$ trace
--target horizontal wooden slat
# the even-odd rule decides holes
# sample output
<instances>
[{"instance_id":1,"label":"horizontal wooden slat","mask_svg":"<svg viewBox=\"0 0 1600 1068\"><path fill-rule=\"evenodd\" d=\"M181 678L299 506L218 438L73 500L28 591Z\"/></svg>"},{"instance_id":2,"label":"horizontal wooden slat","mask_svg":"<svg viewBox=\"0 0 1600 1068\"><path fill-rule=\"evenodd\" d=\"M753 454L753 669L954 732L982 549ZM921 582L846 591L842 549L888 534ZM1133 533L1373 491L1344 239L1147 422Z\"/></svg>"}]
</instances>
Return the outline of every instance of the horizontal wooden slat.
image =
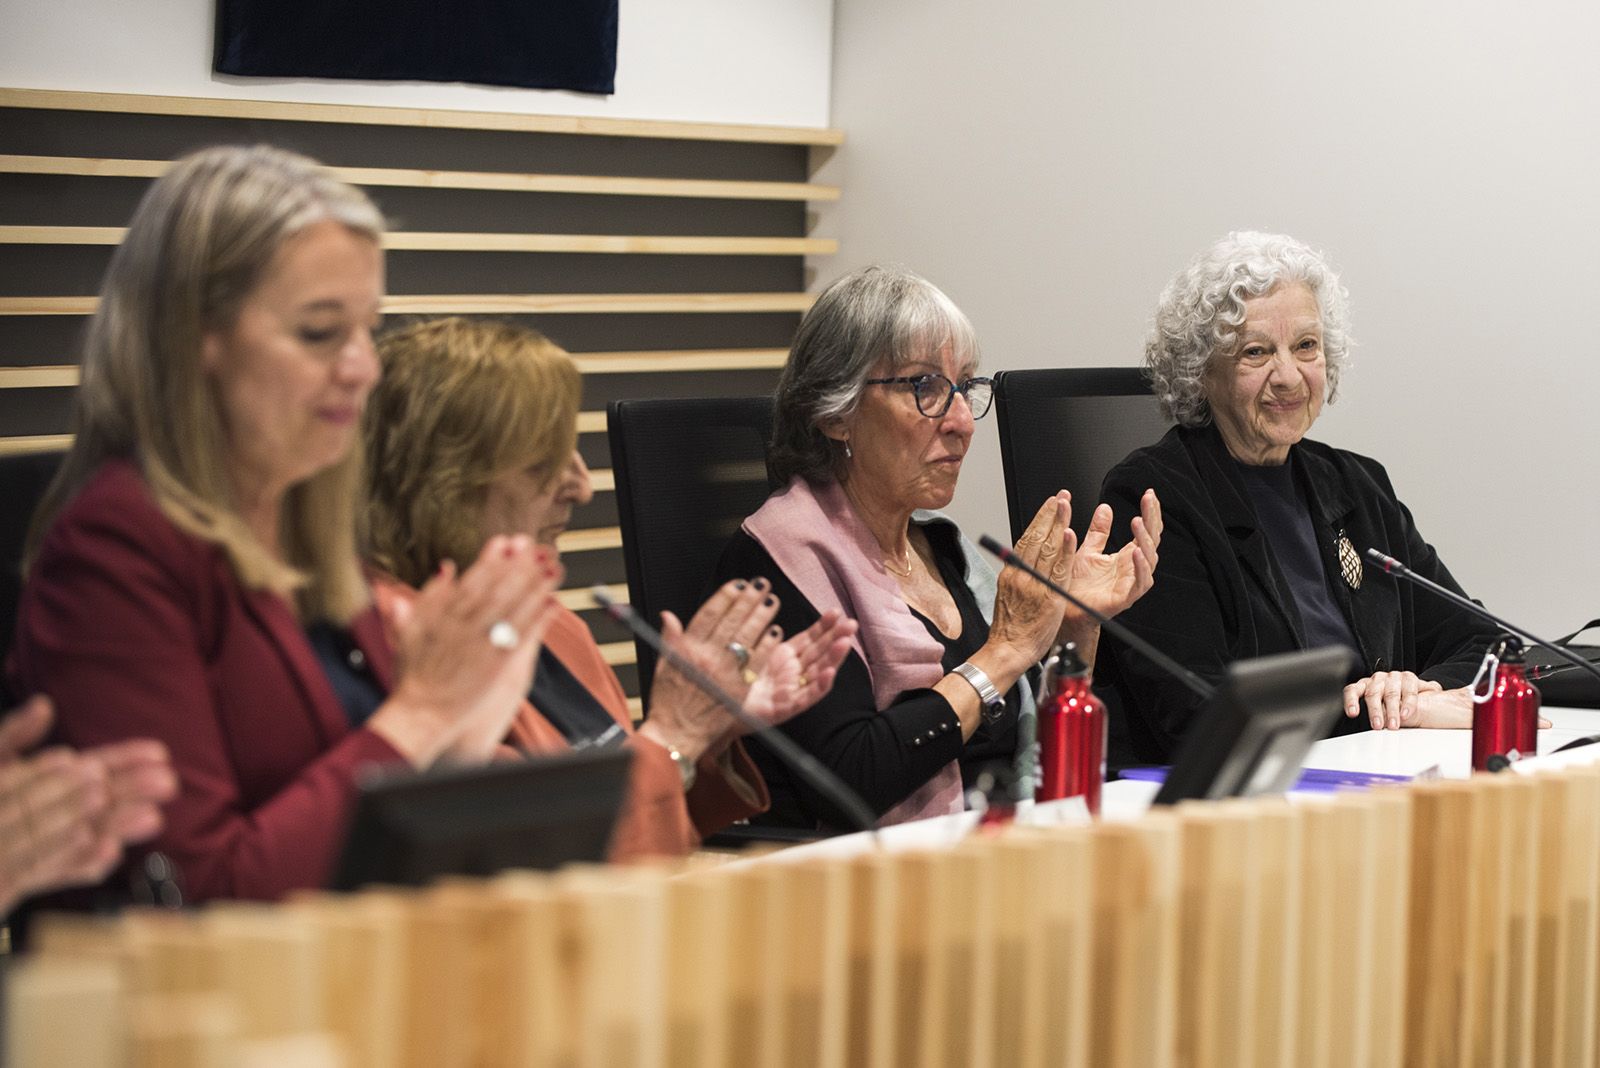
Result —
<instances>
[{"instance_id":1,"label":"horizontal wooden slat","mask_svg":"<svg viewBox=\"0 0 1600 1068\"><path fill-rule=\"evenodd\" d=\"M603 658L607 664L613 667L623 665L636 663L637 651L635 644L631 641L620 641L622 642L601 643L599 647Z\"/></svg>"},{"instance_id":2,"label":"horizontal wooden slat","mask_svg":"<svg viewBox=\"0 0 1600 1068\"><path fill-rule=\"evenodd\" d=\"M363 186L681 198L813 201L837 201L840 197L839 186L811 183L709 179L681 179L565 174L447 171L406 168L326 167L328 173L349 184ZM170 161L0 154L0 173L39 174L80 177L156 178L172 165Z\"/></svg>"},{"instance_id":3,"label":"horizontal wooden slat","mask_svg":"<svg viewBox=\"0 0 1600 1068\"><path fill-rule=\"evenodd\" d=\"M384 245L390 250L552 253L718 255L831 255L837 251L837 240L783 237L650 236L465 232L393 232L385 234ZM117 245L124 237L126 228L75 226L0 226L0 244L59 245Z\"/></svg>"},{"instance_id":4,"label":"horizontal wooden slat","mask_svg":"<svg viewBox=\"0 0 1600 1068\"><path fill-rule=\"evenodd\" d=\"M754 350L667 350L573 354L574 360L583 374L658 372L684 372L768 369L781 367L787 358L787 349L758 349ZM42 365L0 368L0 389L20 388L71 387L79 382L79 373L76 365ZM578 419L579 433L598 433L607 431L605 412L580 412Z\"/></svg>"},{"instance_id":5,"label":"horizontal wooden slat","mask_svg":"<svg viewBox=\"0 0 1600 1068\"><path fill-rule=\"evenodd\" d=\"M78 367L70 365L47 365L45 366L13 367L0 368L0 389L69 387L77 385L79 378Z\"/></svg>"},{"instance_id":6,"label":"horizontal wooden slat","mask_svg":"<svg viewBox=\"0 0 1600 1068\"><path fill-rule=\"evenodd\" d=\"M9 456L63 449L70 447L73 436L69 434L14 437L0 437L0 456Z\"/></svg>"},{"instance_id":7,"label":"horizontal wooden slat","mask_svg":"<svg viewBox=\"0 0 1600 1068\"><path fill-rule=\"evenodd\" d=\"M592 586L583 588L565 589L557 592L557 599L563 606L573 611L586 611L598 607L591 594ZM612 598L621 603L627 603L629 595L627 587L624 583L603 586Z\"/></svg>"},{"instance_id":8,"label":"horizontal wooden slat","mask_svg":"<svg viewBox=\"0 0 1600 1068\"><path fill-rule=\"evenodd\" d=\"M383 311L398 314L524 314L804 312L816 298L806 293L773 292L763 293L499 294L399 295L386 298ZM39 297L0 297L0 315L92 315L97 297Z\"/></svg>"},{"instance_id":9,"label":"horizontal wooden slat","mask_svg":"<svg viewBox=\"0 0 1600 1068\"><path fill-rule=\"evenodd\" d=\"M649 350L622 352L574 353L573 357L582 374L725 371L781 368L787 360L788 349L747 349L743 350Z\"/></svg>"},{"instance_id":10,"label":"horizontal wooden slat","mask_svg":"<svg viewBox=\"0 0 1600 1068\"><path fill-rule=\"evenodd\" d=\"M623 545L619 526L566 531L557 538L557 549L563 553L572 553L613 549L618 549Z\"/></svg>"},{"instance_id":11,"label":"horizontal wooden slat","mask_svg":"<svg viewBox=\"0 0 1600 1068\"><path fill-rule=\"evenodd\" d=\"M614 492L615 488L614 472L610 469L592 469L589 473L593 492Z\"/></svg>"},{"instance_id":12,"label":"horizontal wooden slat","mask_svg":"<svg viewBox=\"0 0 1600 1068\"><path fill-rule=\"evenodd\" d=\"M577 429L579 433L590 433L605 432L607 428L607 417L604 411L586 411L578 413L577 422Z\"/></svg>"},{"instance_id":13,"label":"horizontal wooden slat","mask_svg":"<svg viewBox=\"0 0 1600 1068\"><path fill-rule=\"evenodd\" d=\"M842 131L825 128L702 123L490 112L128 94L0 88L0 107L134 114L167 115L454 129L470 129L619 137L833 146L843 143Z\"/></svg>"}]
</instances>

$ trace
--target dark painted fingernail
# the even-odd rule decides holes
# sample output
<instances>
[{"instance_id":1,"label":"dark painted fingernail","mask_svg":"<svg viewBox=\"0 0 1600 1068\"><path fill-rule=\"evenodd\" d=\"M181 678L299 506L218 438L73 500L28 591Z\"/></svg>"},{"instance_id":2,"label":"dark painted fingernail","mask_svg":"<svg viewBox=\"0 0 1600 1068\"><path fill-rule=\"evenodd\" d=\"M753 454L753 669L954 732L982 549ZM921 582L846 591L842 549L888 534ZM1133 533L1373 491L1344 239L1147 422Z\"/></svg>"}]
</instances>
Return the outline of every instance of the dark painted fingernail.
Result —
<instances>
[{"instance_id":1,"label":"dark painted fingernail","mask_svg":"<svg viewBox=\"0 0 1600 1068\"><path fill-rule=\"evenodd\" d=\"M741 580L734 582L735 589L739 591L743 591L747 585L746 581Z\"/></svg>"},{"instance_id":2,"label":"dark painted fingernail","mask_svg":"<svg viewBox=\"0 0 1600 1068\"><path fill-rule=\"evenodd\" d=\"M757 590L764 590L768 588L768 583L766 579L759 577L752 581L754 586Z\"/></svg>"},{"instance_id":3,"label":"dark painted fingernail","mask_svg":"<svg viewBox=\"0 0 1600 1068\"><path fill-rule=\"evenodd\" d=\"M777 602L775 597L769 595L764 599L763 604L768 607L774 606Z\"/></svg>"},{"instance_id":4,"label":"dark painted fingernail","mask_svg":"<svg viewBox=\"0 0 1600 1068\"><path fill-rule=\"evenodd\" d=\"M768 629L768 635L775 638L781 637L781 628L774 626Z\"/></svg>"}]
</instances>

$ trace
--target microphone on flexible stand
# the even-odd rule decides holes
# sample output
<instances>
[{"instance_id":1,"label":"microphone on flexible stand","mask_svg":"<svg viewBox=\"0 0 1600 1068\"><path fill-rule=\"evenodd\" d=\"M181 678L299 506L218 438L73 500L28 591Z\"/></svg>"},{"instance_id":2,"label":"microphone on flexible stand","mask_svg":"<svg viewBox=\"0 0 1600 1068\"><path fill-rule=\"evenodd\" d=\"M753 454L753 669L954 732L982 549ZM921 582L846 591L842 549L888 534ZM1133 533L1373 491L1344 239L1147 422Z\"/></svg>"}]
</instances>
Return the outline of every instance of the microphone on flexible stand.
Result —
<instances>
[{"instance_id":1,"label":"microphone on flexible stand","mask_svg":"<svg viewBox=\"0 0 1600 1068\"><path fill-rule=\"evenodd\" d=\"M1494 624L1506 632L1519 638L1530 647L1541 646L1549 649L1570 662L1569 666L1578 668L1600 680L1600 668L1564 646L1548 642L1498 616L1474 601L1417 573L1395 558L1370 547L1364 553L1371 564L1382 569L1384 573L1405 579ZM1560 747L1557 751L1569 749L1600 742L1600 734L1576 740Z\"/></svg>"},{"instance_id":2,"label":"microphone on flexible stand","mask_svg":"<svg viewBox=\"0 0 1600 1068\"><path fill-rule=\"evenodd\" d=\"M1007 548L991 536L985 534L980 537L979 544L1005 564L1025 573L1086 614L1102 627L1184 684L1202 699L1209 701L1214 696L1215 688L1132 631L1124 625L1100 613L1032 567L1018 559L1012 549Z\"/></svg>"},{"instance_id":3,"label":"microphone on flexible stand","mask_svg":"<svg viewBox=\"0 0 1600 1068\"><path fill-rule=\"evenodd\" d=\"M709 697L753 735L757 735L781 762L837 808L857 830L875 831L877 820L870 807L849 786L781 731L747 712L741 703L695 665L665 644L658 630L645 621L630 605L617 602L602 585L591 588L591 595L608 617L625 626L698 689Z\"/></svg>"},{"instance_id":4,"label":"microphone on flexible stand","mask_svg":"<svg viewBox=\"0 0 1600 1068\"><path fill-rule=\"evenodd\" d=\"M1519 638L1530 647L1541 646L1548 648L1578 668L1600 679L1600 668L1567 648L1547 641L1491 612L1475 601L1417 573L1395 558L1385 554L1374 548L1368 548L1364 553L1370 563L1382 569L1384 573L1403 578L1477 615Z\"/></svg>"}]
</instances>

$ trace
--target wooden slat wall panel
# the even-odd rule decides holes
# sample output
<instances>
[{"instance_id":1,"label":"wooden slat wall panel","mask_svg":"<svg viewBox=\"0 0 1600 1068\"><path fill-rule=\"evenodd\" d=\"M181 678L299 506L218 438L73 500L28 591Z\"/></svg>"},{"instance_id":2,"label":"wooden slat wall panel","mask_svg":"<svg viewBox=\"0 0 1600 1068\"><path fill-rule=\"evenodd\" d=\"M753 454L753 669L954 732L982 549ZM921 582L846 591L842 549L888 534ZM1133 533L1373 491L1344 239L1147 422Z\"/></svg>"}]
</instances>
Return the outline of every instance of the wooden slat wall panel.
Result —
<instances>
[{"instance_id":1,"label":"wooden slat wall panel","mask_svg":"<svg viewBox=\"0 0 1600 1068\"><path fill-rule=\"evenodd\" d=\"M65 447L82 332L109 257L139 198L173 158L204 144L267 142L309 154L368 190L391 223L388 271L390 324L421 314L481 314L538 327L573 353L586 377L579 445L595 476L595 500L578 512L562 545L568 577L561 598L588 622L630 694L638 693L632 643L591 604L590 585L625 589L604 410L610 400L636 397L733 395L770 392L796 324L812 298L805 291L804 256L830 254L836 243L810 237L807 201L836 199L839 189L811 182L814 148L838 143L837 132L640 124L429 114L412 126L394 109L327 109L0 91L0 328L0 455Z\"/></svg>"}]
</instances>

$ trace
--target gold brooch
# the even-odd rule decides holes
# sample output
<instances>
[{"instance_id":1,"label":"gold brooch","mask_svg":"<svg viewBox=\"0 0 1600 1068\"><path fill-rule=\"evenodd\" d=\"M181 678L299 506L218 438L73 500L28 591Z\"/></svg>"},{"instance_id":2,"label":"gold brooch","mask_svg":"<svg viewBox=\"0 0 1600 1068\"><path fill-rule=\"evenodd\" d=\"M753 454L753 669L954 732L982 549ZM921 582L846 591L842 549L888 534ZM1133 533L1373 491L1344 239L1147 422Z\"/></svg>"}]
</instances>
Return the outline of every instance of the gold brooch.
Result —
<instances>
[{"instance_id":1,"label":"gold brooch","mask_svg":"<svg viewBox=\"0 0 1600 1068\"><path fill-rule=\"evenodd\" d=\"M1363 568L1361 560L1353 544L1342 528L1337 534L1337 550L1341 575L1347 586L1353 590L1360 590L1363 579Z\"/></svg>"}]
</instances>

